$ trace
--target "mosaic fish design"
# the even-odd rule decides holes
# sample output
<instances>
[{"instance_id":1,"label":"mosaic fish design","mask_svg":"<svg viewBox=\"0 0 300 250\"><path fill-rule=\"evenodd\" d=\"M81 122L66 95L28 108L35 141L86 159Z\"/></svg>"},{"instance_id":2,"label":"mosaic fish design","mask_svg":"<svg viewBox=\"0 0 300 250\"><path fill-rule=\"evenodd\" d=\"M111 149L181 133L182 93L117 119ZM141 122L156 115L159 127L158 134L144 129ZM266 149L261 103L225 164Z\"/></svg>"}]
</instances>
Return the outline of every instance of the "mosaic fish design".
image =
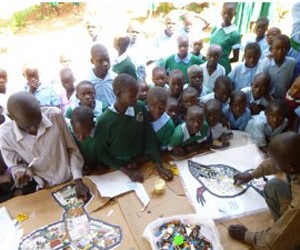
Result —
<instances>
[{"instance_id":1,"label":"mosaic fish design","mask_svg":"<svg viewBox=\"0 0 300 250\"><path fill-rule=\"evenodd\" d=\"M203 206L206 201L202 194L207 191L211 194L219 198L233 198L241 195L247 191L251 187L252 187L263 196L263 188L265 184L265 180L254 180L248 183L241 185L233 185L234 181L233 176L241 172L230 166L222 164L215 164L205 165L189 160L188 165L190 171L193 177L199 181L201 185L197 190L196 198L199 203Z\"/></svg>"}]
</instances>

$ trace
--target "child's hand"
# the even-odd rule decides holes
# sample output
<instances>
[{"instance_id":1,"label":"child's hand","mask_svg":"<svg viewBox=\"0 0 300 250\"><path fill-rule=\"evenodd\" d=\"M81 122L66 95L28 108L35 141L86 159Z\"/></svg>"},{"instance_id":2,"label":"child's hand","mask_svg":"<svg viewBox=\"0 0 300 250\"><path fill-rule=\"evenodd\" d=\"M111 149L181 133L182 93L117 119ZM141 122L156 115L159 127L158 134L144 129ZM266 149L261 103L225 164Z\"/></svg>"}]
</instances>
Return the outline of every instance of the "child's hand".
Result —
<instances>
[{"instance_id":1,"label":"child's hand","mask_svg":"<svg viewBox=\"0 0 300 250\"><path fill-rule=\"evenodd\" d=\"M136 169L140 166L134 161L129 162L126 166L126 168L131 169Z\"/></svg>"},{"instance_id":2,"label":"child's hand","mask_svg":"<svg viewBox=\"0 0 300 250\"><path fill-rule=\"evenodd\" d=\"M164 167L161 163L157 163L156 168L160 176L164 179L168 181L172 180L173 178L173 174L171 170L164 168Z\"/></svg>"},{"instance_id":3,"label":"child's hand","mask_svg":"<svg viewBox=\"0 0 300 250\"><path fill-rule=\"evenodd\" d=\"M33 175L31 171L32 170L29 170L25 171L19 171L14 174L15 183L15 187L20 188L22 188L28 184L31 180Z\"/></svg>"},{"instance_id":4,"label":"child's hand","mask_svg":"<svg viewBox=\"0 0 300 250\"><path fill-rule=\"evenodd\" d=\"M244 236L245 238L245 234L247 230L247 229L244 225L236 224L232 225L230 225L228 231L230 236L234 239L242 242L245 243Z\"/></svg>"},{"instance_id":5,"label":"child's hand","mask_svg":"<svg viewBox=\"0 0 300 250\"><path fill-rule=\"evenodd\" d=\"M255 104L257 103L252 103L252 105L251 103L249 107L251 111L252 116L253 114L256 115L254 114L259 114L261 112L262 108L262 106L260 105Z\"/></svg>"},{"instance_id":6,"label":"child's hand","mask_svg":"<svg viewBox=\"0 0 300 250\"><path fill-rule=\"evenodd\" d=\"M91 196L89 188L82 182L82 179L76 179L75 181L74 179L75 185L76 194L77 198L82 200L86 203L90 198Z\"/></svg>"},{"instance_id":7,"label":"child's hand","mask_svg":"<svg viewBox=\"0 0 300 250\"><path fill-rule=\"evenodd\" d=\"M143 175L139 170L135 169L130 169L125 166L119 169L121 170L121 171L128 175L131 180L135 182L143 182L144 178L143 179Z\"/></svg>"},{"instance_id":8,"label":"child's hand","mask_svg":"<svg viewBox=\"0 0 300 250\"><path fill-rule=\"evenodd\" d=\"M171 152L172 155L177 156L185 156L187 154L183 148L179 146L175 146Z\"/></svg>"},{"instance_id":9,"label":"child's hand","mask_svg":"<svg viewBox=\"0 0 300 250\"><path fill-rule=\"evenodd\" d=\"M244 172L234 175L233 180L234 178L234 184L240 185L246 183L247 183L253 179L252 175L248 172Z\"/></svg>"}]
</instances>

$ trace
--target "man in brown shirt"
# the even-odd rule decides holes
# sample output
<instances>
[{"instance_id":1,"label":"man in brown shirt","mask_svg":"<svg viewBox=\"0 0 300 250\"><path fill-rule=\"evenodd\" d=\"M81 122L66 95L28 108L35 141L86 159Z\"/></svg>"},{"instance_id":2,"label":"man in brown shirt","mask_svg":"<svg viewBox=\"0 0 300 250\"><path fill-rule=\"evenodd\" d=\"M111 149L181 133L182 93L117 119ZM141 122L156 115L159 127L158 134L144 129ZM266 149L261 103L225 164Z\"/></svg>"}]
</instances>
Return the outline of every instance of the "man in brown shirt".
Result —
<instances>
[{"instance_id":1,"label":"man in brown shirt","mask_svg":"<svg viewBox=\"0 0 300 250\"><path fill-rule=\"evenodd\" d=\"M266 201L269 207L275 223L271 228L257 232L250 231L245 226L237 224L229 226L229 233L232 238L253 246L257 249L287 250L291 249L300 249L300 239L299 235L300 229L300 147L300 134L293 132L286 132L274 138L269 145L269 157L260 164L258 168L249 173L245 172L239 174L234 177L236 183L241 184L249 182L254 178L258 178L267 175L275 174L280 171L287 174L288 182L275 178L271 180L265 185L264 192Z\"/></svg>"}]
</instances>

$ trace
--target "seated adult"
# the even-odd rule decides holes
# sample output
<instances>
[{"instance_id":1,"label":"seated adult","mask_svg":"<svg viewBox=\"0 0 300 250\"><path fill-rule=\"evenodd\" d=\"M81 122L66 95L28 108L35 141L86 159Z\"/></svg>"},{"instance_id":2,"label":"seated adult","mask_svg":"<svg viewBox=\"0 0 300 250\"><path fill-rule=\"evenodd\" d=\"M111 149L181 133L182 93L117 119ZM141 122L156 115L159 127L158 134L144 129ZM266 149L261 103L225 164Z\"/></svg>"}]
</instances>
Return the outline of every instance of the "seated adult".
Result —
<instances>
[{"instance_id":1,"label":"seated adult","mask_svg":"<svg viewBox=\"0 0 300 250\"><path fill-rule=\"evenodd\" d=\"M89 188L82 183L82 175L83 159L69 131L64 119L59 109L54 107L40 107L38 100L31 94L23 92L19 92L10 96L7 105L7 109L12 120L3 124L0 129L0 147L4 161L10 170L16 186L27 193L34 192L35 190L60 184L69 181L73 178L76 188L77 197L87 201L90 195ZM35 158L37 158L32 167L28 168L29 163Z\"/></svg>"}]
</instances>

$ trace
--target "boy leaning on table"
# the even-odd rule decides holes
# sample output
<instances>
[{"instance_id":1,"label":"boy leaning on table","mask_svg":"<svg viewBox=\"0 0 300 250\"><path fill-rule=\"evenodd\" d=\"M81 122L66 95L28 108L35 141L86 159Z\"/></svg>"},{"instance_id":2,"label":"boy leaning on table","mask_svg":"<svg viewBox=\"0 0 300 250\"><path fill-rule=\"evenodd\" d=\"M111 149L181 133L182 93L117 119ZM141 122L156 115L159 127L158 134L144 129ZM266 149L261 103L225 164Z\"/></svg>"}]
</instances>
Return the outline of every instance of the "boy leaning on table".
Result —
<instances>
[{"instance_id":1,"label":"boy leaning on table","mask_svg":"<svg viewBox=\"0 0 300 250\"><path fill-rule=\"evenodd\" d=\"M235 176L234 179L237 184L241 184L249 182L254 178L258 178L267 175L274 174L280 171L287 174L288 183L278 178L274 178L267 182L264 188L265 199L271 212L275 224L271 228L257 232L250 231L245 226L237 224L229 226L229 235L233 238L253 246L257 249L288 250L300 249L300 239L299 235L300 227L300 159L299 155L300 143L300 134L293 132L286 132L274 138L269 145L269 158L265 159L258 167L250 173L246 171Z\"/></svg>"},{"instance_id":2,"label":"boy leaning on table","mask_svg":"<svg viewBox=\"0 0 300 250\"><path fill-rule=\"evenodd\" d=\"M89 188L82 183L82 173L83 159L68 129L63 116L58 108L50 107L45 107L41 108L37 99L31 94L23 92L19 92L10 96L8 100L7 107L11 120L1 125L0 132L0 147L4 161L10 170L14 180L16 187L26 191L26 193L33 192L38 189L54 186L69 181L73 178L76 188L77 197L85 201L89 200L90 194ZM29 163L35 158L38 158L30 168L27 168Z\"/></svg>"}]
</instances>

